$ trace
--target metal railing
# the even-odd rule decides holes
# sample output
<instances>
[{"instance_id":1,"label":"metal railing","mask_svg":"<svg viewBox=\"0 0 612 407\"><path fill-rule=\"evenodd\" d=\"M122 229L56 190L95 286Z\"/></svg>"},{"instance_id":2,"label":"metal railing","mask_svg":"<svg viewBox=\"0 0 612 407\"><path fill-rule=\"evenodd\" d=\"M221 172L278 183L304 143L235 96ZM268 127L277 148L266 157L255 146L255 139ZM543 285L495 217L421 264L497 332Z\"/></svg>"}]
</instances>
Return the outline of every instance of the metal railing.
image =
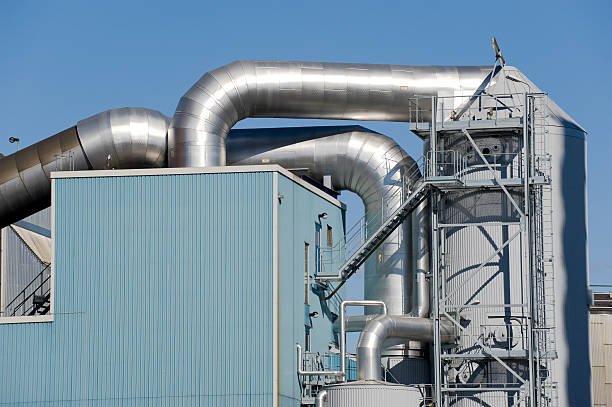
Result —
<instances>
[{"instance_id":1,"label":"metal railing","mask_svg":"<svg viewBox=\"0 0 612 407\"><path fill-rule=\"evenodd\" d=\"M438 123L438 129L456 129L459 121L462 128L479 127L485 125L489 127L498 127L510 123L514 120L518 122L525 117L525 110L524 93L491 94L456 96L437 96L437 114L435 119ZM409 122L414 123L413 130L428 130L432 119L431 114L431 96L425 96L411 98L409 113ZM547 95L539 93L532 93L531 97L539 99L545 99Z\"/></svg>"},{"instance_id":2,"label":"metal railing","mask_svg":"<svg viewBox=\"0 0 612 407\"><path fill-rule=\"evenodd\" d=\"M426 164L426 158L422 157L412 165L397 175L398 179L391 181L388 173L379 181L389 186L392 181L396 187L388 188L387 193L380 197L380 205L371 205L371 210L367 212L351 227L347 229L345 236L332 247L322 247L320 251L319 267L320 275L334 275L346 259L350 258L386 220L392 214L397 210L416 186L415 180L420 179Z\"/></svg>"},{"instance_id":3,"label":"metal railing","mask_svg":"<svg viewBox=\"0 0 612 407\"><path fill-rule=\"evenodd\" d=\"M5 308L4 316L18 316L29 315L37 306L34 301L34 295L47 296L50 291L50 283L51 273L45 274L45 272L49 270L51 265L49 264L44 267L41 272L28 283L24 289L17 294Z\"/></svg>"}]
</instances>

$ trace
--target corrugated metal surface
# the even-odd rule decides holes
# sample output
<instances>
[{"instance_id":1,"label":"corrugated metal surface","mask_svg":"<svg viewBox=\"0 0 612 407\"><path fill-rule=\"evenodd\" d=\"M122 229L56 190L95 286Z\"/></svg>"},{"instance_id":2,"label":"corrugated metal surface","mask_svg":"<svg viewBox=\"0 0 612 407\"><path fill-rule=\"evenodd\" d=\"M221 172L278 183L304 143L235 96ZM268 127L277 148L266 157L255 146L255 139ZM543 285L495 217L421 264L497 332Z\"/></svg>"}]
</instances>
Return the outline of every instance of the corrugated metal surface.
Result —
<instances>
[{"instance_id":1,"label":"corrugated metal surface","mask_svg":"<svg viewBox=\"0 0 612 407\"><path fill-rule=\"evenodd\" d=\"M327 407L368 407L377 406L394 407L417 406L421 405L422 398L421 391L415 387L374 382L352 382L348 384L336 385L327 387L328 395Z\"/></svg>"},{"instance_id":2,"label":"corrugated metal surface","mask_svg":"<svg viewBox=\"0 0 612 407\"><path fill-rule=\"evenodd\" d=\"M4 314L5 308L23 288L27 286L45 267L45 266L27 246L11 227L2 228L2 241L0 279L0 311ZM45 209L23 220L27 222L46 229L49 227L49 210Z\"/></svg>"},{"instance_id":3,"label":"corrugated metal surface","mask_svg":"<svg viewBox=\"0 0 612 407\"><path fill-rule=\"evenodd\" d=\"M196 402L212 405L272 405L272 173L64 179L56 180L56 234L55 323L0 326L0 347L11 350L0 355L4 378L0 382L0 403L29 402L43 400L107 405L128 402L136 404L187 405Z\"/></svg>"},{"instance_id":4,"label":"corrugated metal surface","mask_svg":"<svg viewBox=\"0 0 612 407\"><path fill-rule=\"evenodd\" d=\"M592 314L590 317L590 341L592 372L593 394L593 400L594 406L612 406L612 314Z\"/></svg>"},{"instance_id":5,"label":"corrugated metal surface","mask_svg":"<svg viewBox=\"0 0 612 407\"><path fill-rule=\"evenodd\" d=\"M299 405L300 391L296 374L296 351L295 344L299 343L305 348L304 331L304 244L309 243L309 275L315 275L315 224L319 221L318 214L327 213L327 219L320 219L322 230L326 231L328 224L332 229L333 239L341 239L344 235L341 209L327 201L316 197L306 189L279 174L278 179L278 193L284 197L278 205L279 227L278 231L279 247L279 292L280 298L279 317L281 327L279 345L280 392L290 406ZM309 289L310 312L318 312L317 318L311 318L312 326L310 342L312 352L328 352L328 345L332 339L332 329L331 312L339 315L339 310L330 304L330 309L323 310L318 297ZM326 245L326 236L323 232L323 245Z\"/></svg>"},{"instance_id":6,"label":"corrugated metal surface","mask_svg":"<svg viewBox=\"0 0 612 407\"><path fill-rule=\"evenodd\" d=\"M300 395L296 376L295 343L304 337L303 308L294 293L303 293L303 246L305 239L314 240L314 222L323 211L339 237L343 235L341 210L279 174L279 193L286 195L281 204L274 194L274 172L55 179L56 262L54 323L0 325L0 363L0 405L46 401L45 405L164 405L273 406L273 207L279 206L279 351L280 405L296 405ZM320 317L314 321L319 325L313 343L326 352L331 330L330 321Z\"/></svg>"},{"instance_id":7,"label":"corrugated metal surface","mask_svg":"<svg viewBox=\"0 0 612 407\"><path fill-rule=\"evenodd\" d=\"M40 261L45 264L51 264L52 260L52 251L51 238L40 234L36 232L15 224L10 226L10 228L17 233L20 238Z\"/></svg>"},{"instance_id":8,"label":"corrugated metal surface","mask_svg":"<svg viewBox=\"0 0 612 407\"><path fill-rule=\"evenodd\" d=\"M473 227L452 227L446 229L446 260L445 275L447 286L448 304L460 306L469 305L460 311L466 323L465 329L461 334L461 345L467 349L474 349L473 345L483 337L491 337L489 344L493 349L512 350L526 349L526 327L520 325L521 317L526 316L520 308L506 308L499 306L484 306L494 304L525 304L527 300L522 284L527 274L521 271L521 242L520 235L516 238L488 262L484 267L477 271L480 264L503 246L504 242L520 231L520 225L498 225L493 222L514 222L518 220L509 200L502 192L479 192L450 194L445 204L443 223L454 224L478 222L483 226ZM468 307L474 303L479 307Z\"/></svg>"},{"instance_id":9,"label":"corrugated metal surface","mask_svg":"<svg viewBox=\"0 0 612 407\"><path fill-rule=\"evenodd\" d=\"M519 392L506 391L485 391L483 392L463 392L460 394L454 394L449 396L450 404L455 407L477 407L490 406L501 407L505 406L520 407L527 407L529 402L521 398Z\"/></svg>"}]
</instances>

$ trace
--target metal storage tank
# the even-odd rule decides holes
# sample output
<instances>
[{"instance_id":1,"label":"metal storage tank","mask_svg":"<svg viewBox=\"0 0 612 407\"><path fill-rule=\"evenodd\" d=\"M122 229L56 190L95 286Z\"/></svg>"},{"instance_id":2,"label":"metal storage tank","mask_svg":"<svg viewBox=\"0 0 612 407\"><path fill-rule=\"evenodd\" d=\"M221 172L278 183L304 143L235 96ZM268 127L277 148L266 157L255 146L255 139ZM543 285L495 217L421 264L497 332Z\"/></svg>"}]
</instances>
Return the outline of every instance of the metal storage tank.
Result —
<instances>
[{"instance_id":1,"label":"metal storage tank","mask_svg":"<svg viewBox=\"0 0 612 407\"><path fill-rule=\"evenodd\" d=\"M546 260L548 270L554 270L554 310L550 308L549 313L554 316L552 321L554 334L551 338L551 344L557 355L552 367L554 380L558 383L558 405L584 406L591 405L591 378L588 335L589 328L588 309L589 302L588 287L588 247L586 191L587 179L586 160L587 132L569 115L549 98L545 96L543 100L544 118L536 125L545 127L547 136L536 152L550 155L550 200L543 202L550 208L552 229L545 232L544 245L549 246L553 256ZM517 68L505 67L505 75L520 79L526 86L518 85L518 91L540 92L539 88ZM490 91L501 92L509 87L509 81L500 80Z\"/></svg>"},{"instance_id":2,"label":"metal storage tank","mask_svg":"<svg viewBox=\"0 0 612 407\"><path fill-rule=\"evenodd\" d=\"M354 382L332 385L325 388L327 392L327 407L370 407L374 406L397 407L420 407L425 405L425 390L419 387L368 381L356 381Z\"/></svg>"},{"instance_id":3,"label":"metal storage tank","mask_svg":"<svg viewBox=\"0 0 612 407\"><path fill-rule=\"evenodd\" d=\"M532 298L528 287L533 286L534 315L536 350L538 377L533 384L546 383L546 396L536 395L544 405L591 405L587 315L586 182L586 132L519 71L511 67L503 67L486 90L486 96L476 98L465 129L452 130L454 110L442 108L438 121L449 120L450 125L439 133L438 150L453 151L461 158L462 182L466 185L491 171L484 165L473 168L476 155L466 137L468 132L494 169L495 176L503 182L505 178L521 179L521 126L511 123L528 116L529 134L535 134L530 150L534 156L535 177L551 180L537 190L540 195L534 202L530 219L537 219L535 243L524 239L521 233L520 213L513 205L523 206L523 193L490 191L485 186L447 192L440 204L440 224L446 224L440 265L448 291L439 293L454 309L464 328L458 349L470 353L469 343L482 342L504 361L517 360L511 364L516 375L501 374L502 362L491 360L485 363L475 361L465 366L456 366L448 371L451 380L479 383L503 383L519 386L528 375L529 364L527 311L520 308ZM536 248L530 263L522 259L521 248L526 243ZM530 93L532 111L524 112L525 92ZM465 222L479 223L478 228L466 227ZM477 278L471 278L473 269L480 273ZM501 102L496 95L506 95Z\"/></svg>"}]
</instances>

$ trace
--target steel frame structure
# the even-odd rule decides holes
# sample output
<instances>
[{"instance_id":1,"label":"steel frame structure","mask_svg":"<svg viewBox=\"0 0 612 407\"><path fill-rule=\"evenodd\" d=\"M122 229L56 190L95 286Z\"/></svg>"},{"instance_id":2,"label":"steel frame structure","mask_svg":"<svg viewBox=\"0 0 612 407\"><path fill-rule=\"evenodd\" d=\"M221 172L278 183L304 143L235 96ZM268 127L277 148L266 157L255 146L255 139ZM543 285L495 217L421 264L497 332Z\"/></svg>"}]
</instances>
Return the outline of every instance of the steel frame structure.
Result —
<instances>
[{"instance_id":1,"label":"steel frame structure","mask_svg":"<svg viewBox=\"0 0 612 407\"><path fill-rule=\"evenodd\" d=\"M556 406L555 385L551 380L551 359L557 357L554 348L554 274L552 259L552 244L551 195L549 169L550 157L546 151L546 94L523 94L522 117L519 122L511 117L484 121L477 126L480 134L496 134L501 129L511 129L521 135L520 173L512 174L514 179L501 179L470 134L475 122L457 120L447 124L443 105L437 97L432 97L432 120L429 126L430 158L424 180L434 185L430 197L431 208L432 310L435 331L432 357L434 364L434 397L437 406L450 406L452 400L463 394L481 394L485 392L502 392L504 400L514 395L515 405L534 406ZM523 338L527 352L500 352L490 347L484 337L474 338L474 350L462 353L440 343L440 318L446 318L455 324L460 335L469 334L457 316L458 310L484 307L517 311L524 317ZM520 267L522 291L526 293L524 302L520 304L461 304L454 301L453 295L470 280L476 277L483 268L517 238L520 239L521 261ZM450 291L445 273L447 258L450 254L446 239L448 228L508 226L514 224L519 230L510 235L473 269L469 278ZM442 223L445 208L442 203L449 193L459 191L467 193L485 188L500 190L507 198L518 215L518 222L486 222L476 219L459 224ZM490 177L465 182L461 173L448 174L444 169L450 164L444 158L450 154L437 146L448 133L463 134L484 165ZM514 384L484 383L452 383L447 373L450 366L466 366L484 360L496 361L516 379ZM518 371L509 360L520 360L529 367L525 371ZM423 130L414 129L422 137L427 137ZM522 201L515 199L518 192L522 193ZM466 166L452 163L453 168ZM512 95L511 100L517 100L519 95Z\"/></svg>"}]
</instances>

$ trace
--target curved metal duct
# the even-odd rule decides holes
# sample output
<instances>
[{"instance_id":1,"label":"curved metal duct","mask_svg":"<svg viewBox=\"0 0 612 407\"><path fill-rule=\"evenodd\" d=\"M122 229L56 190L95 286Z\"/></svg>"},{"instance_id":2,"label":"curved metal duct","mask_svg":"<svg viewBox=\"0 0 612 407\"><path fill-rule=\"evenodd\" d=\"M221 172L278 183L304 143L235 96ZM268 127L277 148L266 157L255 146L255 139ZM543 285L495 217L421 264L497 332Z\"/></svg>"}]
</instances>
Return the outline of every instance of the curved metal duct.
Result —
<instances>
[{"instance_id":1,"label":"curved metal duct","mask_svg":"<svg viewBox=\"0 0 612 407\"><path fill-rule=\"evenodd\" d=\"M164 134L169 120L159 112L140 108L125 108L105 111L80 121L76 126L0 160L0 175L5 179L0 184L0 220L6 225L50 205L50 171L98 169L165 167L166 148ZM310 175L320 179L325 175L331 175L335 189L354 191L363 200L367 214L381 214L381 197L390 197L385 204L385 211L393 211L400 203L402 185L397 176L416 168L416 163L392 139L359 126L320 126L312 127L232 130L228 143L229 164L251 164L276 163L288 168L308 168ZM406 222L404 226L393 233L366 264L365 281L365 298L384 300L393 314L406 314L412 309L429 309L427 281L417 279L411 304L411 265L410 222ZM419 246L427 251L428 237L420 232ZM417 172L412 172L412 183L421 175ZM377 223L372 221L369 226L370 231L376 229ZM396 178L384 178L390 173L396 173ZM424 228L416 225L418 231Z\"/></svg>"},{"instance_id":2,"label":"curved metal duct","mask_svg":"<svg viewBox=\"0 0 612 407\"><path fill-rule=\"evenodd\" d=\"M51 171L120 168L164 167L166 163L166 130L170 120L160 113L152 110L141 108L123 108L109 110L80 121L74 126L15 153L0 159L0 226L5 226L45 208L50 205L50 175Z\"/></svg>"},{"instance_id":3,"label":"curved metal duct","mask_svg":"<svg viewBox=\"0 0 612 407\"><path fill-rule=\"evenodd\" d=\"M381 373L381 348L386 340L392 338L399 338L427 342L433 342L433 320L428 318L423 318L395 315L380 315L367 323L360 336L357 346L358 380L382 380ZM448 321L440 321L441 339L442 343L452 343L455 339L455 334L453 325Z\"/></svg>"},{"instance_id":4,"label":"curved metal duct","mask_svg":"<svg viewBox=\"0 0 612 407\"><path fill-rule=\"evenodd\" d=\"M228 142L228 162L233 165L278 164L286 168L308 169L308 174L320 180L325 175L331 176L333 187L338 190L348 190L357 194L364 202L366 215L370 220L367 231L371 232L379 226L378 216L383 209L389 214L399 207L403 190L402 177L410 177L409 183L415 182L420 176L417 163L392 139L359 126L285 129L232 130ZM411 267L410 220L390 235L373 256L365 263L364 299L383 300L391 314L406 314L411 310ZM265 141L258 147L274 149L247 157L248 151L253 149L253 139ZM318 138L288 145L306 135ZM382 197L386 198L385 207L381 207ZM418 303L417 308L429 307ZM336 131L335 135L326 135ZM337 270L328 270L331 274ZM274 148L280 145L285 147Z\"/></svg>"},{"instance_id":5,"label":"curved metal duct","mask_svg":"<svg viewBox=\"0 0 612 407\"><path fill-rule=\"evenodd\" d=\"M168 117L157 111L143 108L119 108L105 111L82 120L77 123L77 133L85 154L90 162L92 169L121 169L166 167L167 129L170 121Z\"/></svg>"},{"instance_id":6,"label":"curved metal duct","mask_svg":"<svg viewBox=\"0 0 612 407\"><path fill-rule=\"evenodd\" d=\"M226 165L226 139L230 129L239 121L248 117L269 117L396 121L406 122L428 120L427 112L431 107L431 100L423 96L439 95L444 96L472 95L488 77L491 71L491 67L457 67L351 64L336 63L257 61L237 61L204 74L180 99L168 132L169 167L198 167Z\"/></svg>"}]
</instances>

